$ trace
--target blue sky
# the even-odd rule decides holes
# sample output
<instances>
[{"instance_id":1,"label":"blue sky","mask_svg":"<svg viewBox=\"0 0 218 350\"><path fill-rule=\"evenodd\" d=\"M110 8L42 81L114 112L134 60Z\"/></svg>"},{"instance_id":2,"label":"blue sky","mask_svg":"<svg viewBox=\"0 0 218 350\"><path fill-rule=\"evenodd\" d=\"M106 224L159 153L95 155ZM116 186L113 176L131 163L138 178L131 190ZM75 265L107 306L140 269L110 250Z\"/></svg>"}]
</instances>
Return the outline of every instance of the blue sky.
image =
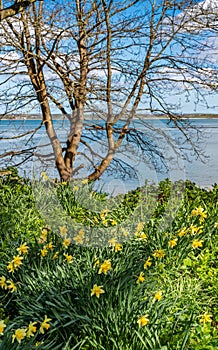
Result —
<instances>
[{"instance_id":1,"label":"blue sky","mask_svg":"<svg viewBox=\"0 0 218 350\"><path fill-rule=\"evenodd\" d=\"M173 103L178 102L183 113L218 113L218 104L217 93L212 94L207 97L208 104L206 107L203 101L204 97L208 94L208 90L201 88L201 96L196 96L194 89L189 89L185 92L182 87L184 86L177 84L177 89L172 90L170 94L166 95L165 100L170 103L175 104ZM213 44L213 48L209 48L204 54L209 56L211 61L213 61L217 68L218 58L217 54L218 50L218 40L214 33ZM216 8L218 12L218 0L207 0L203 1L195 1L194 12L197 11L200 7L204 9L212 8ZM23 75L17 78L17 85L23 79ZM175 80L179 77L176 78L176 74L171 70L170 73L168 72L165 74L174 74ZM148 2L142 1L140 6L144 6ZM34 108L32 112L39 112L39 108ZM178 16L182 16L182 12L177 12ZM22 111L26 111L26 107L24 107ZM52 6L53 2L49 2ZM5 90L5 86L1 88ZM47 72L47 79L49 75ZM160 0L156 1L159 2Z\"/></svg>"}]
</instances>

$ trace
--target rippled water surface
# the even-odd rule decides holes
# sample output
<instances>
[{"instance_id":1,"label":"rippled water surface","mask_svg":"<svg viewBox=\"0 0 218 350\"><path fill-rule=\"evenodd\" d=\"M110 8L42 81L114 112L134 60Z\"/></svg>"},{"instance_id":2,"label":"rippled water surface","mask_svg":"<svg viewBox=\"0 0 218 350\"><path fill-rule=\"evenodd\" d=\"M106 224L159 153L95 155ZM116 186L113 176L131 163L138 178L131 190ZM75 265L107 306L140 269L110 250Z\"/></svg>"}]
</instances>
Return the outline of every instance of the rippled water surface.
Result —
<instances>
[{"instance_id":1,"label":"rippled water surface","mask_svg":"<svg viewBox=\"0 0 218 350\"><path fill-rule=\"evenodd\" d=\"M131 173L131 168L133 177L124 179L124 169L117 173L114 170L110 173L103 176L100 183L104 185L105 191L124 192L127 190L144 184L145 179L156 182L167 177L173 180L184 179L189 179L199 185L208 187L215 183L218 183L218 119L191 119L192 125L198 129L200 136L200 140L195 132L191 135L193 144L200 146L200 157L192 152L188 144L173 125L169 125L166 120L146 120L143 124L139 121L135 121L135 125L141 133L142 138L158 152L161 156L160 160L155 153L152 157L152 152L142 152L131 142L131 138L122 146L117 158L118 162L117 167L120 160L124 160ZM36 129L40 124L40 120L0 120L0 168L5 167L5 158L1 157L4 153L24 149L28 149L27 157L31 156L34 146L40 146L44 144L49 144L43 127L36 131L34 135L29 134L24 137L12 139L8 138ZM36 160L19 165L21 175L32 176L32 171L36 174L43 170L46 164L43 165ZM103 134L98 134L92 145L95 151L100 151L102 155L105 151L105 140ZM55 121L58 134L63 141L66 139L67 131L67 122ZM8 165L12 165L22 160L14 157L10 154L7 158ZM56 172L50 169L50 176L57 176ZM85 167L81 176L86 175L88 168ZM85 133L85 137L90 137L88 129ZM44 153L52 152L49 146ZM88 124L93 124L95 121L89 121ZM41 152L41 146L37 149ZM78 159L78 166L81 160ZM158 129L159 133L154 130ZM188 155L189 161L186 160Z\"/></svg>"}]
</instances>

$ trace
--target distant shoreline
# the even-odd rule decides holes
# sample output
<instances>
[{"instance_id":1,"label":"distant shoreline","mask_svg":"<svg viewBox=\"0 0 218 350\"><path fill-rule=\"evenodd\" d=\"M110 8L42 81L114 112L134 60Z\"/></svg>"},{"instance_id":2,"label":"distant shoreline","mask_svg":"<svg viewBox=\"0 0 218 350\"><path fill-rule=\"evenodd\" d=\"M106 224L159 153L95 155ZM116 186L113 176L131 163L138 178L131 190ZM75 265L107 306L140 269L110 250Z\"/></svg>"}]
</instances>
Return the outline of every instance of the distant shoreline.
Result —
<instances>
[{"instance_id":1,"label":"distant shoreline","mask_svg":"<svg viewBox=\"0 0 218 350\"><path fill-rule=\"evenodd\" d=\"M27 115L25 114L19 114L15 115L9 116L6 119L4 115L0 115L0 120L27 120L40 121L42 120L40 114ZM189 113L191 114L184 114L181 119L218 119L218 114L207 114L203 113L201 114L199 113L193 114ZM142 119L146 120L153 119L169 119L167 116L163 115L139 115L134 118L135 119ZM88 115L85 115L85 120L104 120L101 118L97 118L97 117L90 114L91 115L86 114ZM53 120L61 120L66 119L66 117L61 115L53 115Z\"/></svg>"}]
</instances>

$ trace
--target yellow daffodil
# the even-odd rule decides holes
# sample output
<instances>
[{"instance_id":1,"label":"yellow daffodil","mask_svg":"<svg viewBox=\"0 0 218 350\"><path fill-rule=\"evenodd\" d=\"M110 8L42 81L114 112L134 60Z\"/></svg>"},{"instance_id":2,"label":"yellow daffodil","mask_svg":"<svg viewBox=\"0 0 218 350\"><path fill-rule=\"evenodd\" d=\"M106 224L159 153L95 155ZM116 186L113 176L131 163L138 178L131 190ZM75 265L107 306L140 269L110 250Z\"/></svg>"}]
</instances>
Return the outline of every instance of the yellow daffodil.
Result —
<instances>
[{"instance_id":1,"label":"yellow daffodil","mask_svg":"<svg viewBox=\"0 0 218 350\"><path fill-rule=\"evenodd\" d=\"M147 235L143 232L141 232L139 236L139 239L142 240L147 241Z\"/></svg>"},{"instance_id":2,"label":"yellow daffodil","mask_svg":"<svg viewBox=\"0 0 218 350\"><path fill-rule=\"evenodd\" d=\"M28 248L27 243L24 243L20 245L17 249L17 250L19 253L24 255L27 254L29 247Z\"/></svg>"},{"instance_id":3,"label":"yellow daffodil","mask_svg":"<svg viewBox=\"0 0 218 350\"><path fill-rule=\"evenodd\" d=\"M42 248L40 252L42 257L45 257L47 255L48 251L46 248L43 248L43 250Z\"/></svg>"},{"instance_id":4,"label":"yellow daffodil","mask_svg":"<svg viewBox=\"0 0 218 350\"><path fill-rule=\"evenodd\" d=\"M116 252L117 252L122 250L122 244L117 243L116 245L115 243L114 250Z\"/></svg>"},{"instance_id":5,"label":"yellow daffodil","mask_svg":"<svg viewBox=\"0 0 218 350\"><path fill-rule=\"evenodd\" d=\"M188 233L188 228L184 227L177 232L177 233L179 237L182 237Z\"/></svg>"},{"instance_id":6,"label":"yellow daffodil","mask_svg":"<svg viewBox=\"0 0 218 350\"><path fill-rule=\"evenodd\" d=\"M39 342L39 341L35 343L35 347L38 347L43 344L43 342Z\"/></svg>"},{"instance_id":7,"label":"yellow daffodil","mask_svg":"<svg viewBox=\"0 0 218 350\"><path fill-rule=\"evenodd\" d=\"M9 262L9 264L7 266L7 270L12 273L15 271L15 267L13 263L14 262Z\"/></svg>"},{"instance_id":8,"label":"yellow daffodil","mask_svg":"<svg viewBox=\"0 0 218 350\"><path fill-rule=\"evenodd\" d=\"M147 314L142 316L138 319L138 321L137 322L140 328L141 327L145 326L149 323L149 319Z\"/></svg>"},{"instance_id":9,"label":"yellow daffodil","mask_svg":"<svg viewBox=\"0 0 218 350\"><path fill-rule=\"evenodd\" d=\"M103 220L105 220L105 218L106 214L101 212L100 214L100 218Z\"/></svg>"},{"instance_id":10,"label":"yellow daffodil","mask_svg":"<svg viewBox=\"0 0 218 350\"><path fill-rule=\"evenodd\" d=\"M152 264L151 257L147 257L149 258L145 261L144 265L144 269L147 269L148 266L149 268Z\"/></svg>"},{"instance_id":11,"label":"yellow daffodil","mask_svg":"<svg viewBox=\"0 0 218 350\"><path fill-rule=\"evenodd\" d=\"M99 259L95 257L94 267L97 266L101 265L100 264L100 260Z\"/></svg>"},{"instance_id":12,"label":"yellow daffodil","mask_svg":"<svg viewBox=\"0 0 218 350\"><path fill-rule=\"evenodd\" d=\"M49 179L49 178L46 173L47 172L42 171L44 172L41 172L41 177L42 177L44 181L48 181Z\"/></svg>"},{"instance_id":13,"label":"yellow daffodil","mask_svg":"<svg viewBox=\"0 0 218 350\"><path fill-rule=\"evenodd\" d=\"M58 258L58 254L60 253L56 252L55 252L53 256L53 258L54 260Z\"/></svg>"},{"instance_id":14,"label":"yellow daffodil","mask_svg":"<svg viewBox=\"0 0 218 350\"><path fill-rule=\"evenodd\" d=\"M164 258L165 254L164 250L160 249L159 250L155 250L153 254L154 257L157 258Z\"/></svg>"},{"instance_id":15,"label":"yellow daffodil","mask_svg":"<svg viewBox=\"0 0 218 350\"><path fill-rule=\"evenodd\" d=\"M156 300L159 301L162 299L162 293L163 295L162 291L159 291L155 293L153 301L154 303Z\"/></svg>"},{"instance_id":16,"label":"yellow daffodil","mask_svg":"<svg viewBox=\"0 0 218 350\"><path fill-rule=\"evenodd\" d=\"M20 328L16 330L12 337L12 344L16 338L17 342L18 340L18 343L21 343L21 339L22 341L26 336L26 329L22 328Z\"/></svg>"},{"instance_id":17,"label":"yellow daffodil","mask_svg":"<svg viewBox=\"0 0 218 350\"><path fill-rule=\"evenodd\" d=\"M206 217L207 219L207 213L203 212L200 216L200 223L202 223L205 219Z\"/></svg>"},{"instance_id":18,"label":"yellow daffodil","mask_svg":"<svg viewBox=\"0 0 218 350\"><path fill-rule=\"evenodd\" d=\"M83 179L82 182L82 184L85 184L83 185L88 184L89 180L88 182L88 179Z\"/></svg>"},{"instance_id":19,"label":"yellow daffodil","mask_svg":"<svg viewBox=\"0 0 218 350\"><path fill-rule=\"evenodd\" d=\"M99 274L103 273L106 274L107 274L107 273L111 268L111 261L109 260L105 260L100 266L98 273Z\"/></svg>"},{"instance_id":20,"label":"yellow daffodil","mask_svg":"<svg viewBox=\"0 0 218 350\"><path fill-rule=\"evenodd\" d=\"M140 224L139 222L136 228L136 231L139 232L143 230L144 226L144 222L140 222Z\"/></svg>"},{"instance_id":21,"label":"yellow daffodil","mask_svg":"<svg viewBox=\"0 0 218 350\"><path fill-rule=\"evenodd\" d=\"M46 243L47 239L43 238L45 237L40 236L38 240L39 245L40 244L42 244Z\"/></svg>"},{"instance_id":22,"label":"yellow daffodil","mask_svg":"<svg viewBox=\"0 0 218 350\"><path fill-rule=\"evenodd\" d=\"M12 262L14 265L14 267L20 267L20 266L22 263L23 257L19 255L15 256L14 255Z\"/></svg>"},{"instance_id":23,"label":"yellow daffodil","mask_svg":"<svg viewBox=\"0 0 218 350\"><path fill-rule=\"evenodd\" d=\"M172 248L176 246L177 244L177 239L175 238L171 240L168 242L169 247Z\"/></svg>"},{"instance_id":24,"label":"yellow daffodil","mask_svg":"<svg viewBox=\"0 0 218 350\"><path fill-rule=\"evenodd\" d=\"M8 285L7 288L8 289L12 292L16 292L17 291L17 287L16 286L11 280L7 280Z\"/></svg>"},{"instance_id":25,"label":"yellow daffodil","mask_svg":"<svg viewBox=\"0 0 218 350\"><path fill-rule=\"evenodd\" d=\"M63 242L63 246L66 248L68 248L68 247L71 243L71 238L65 238Z\"/></svg>"},{"instance_id":26,"label":"yellow daffodil","mask_svg":"<svg viewBox=\"0 0 218 350\"><path fill-rule=\"evenodd\" d=\"M43 322L41 322L39 332L42 334L46 333L44 331L44 330L48 330L50 328L50 324L48 322L52 320L51 318L47 318L47 316L46 314Z\"/></svg>"},{"instance_id":27,"label":"yellow daffodil","mask_svg":"<svg viewBox=\"0 0 218 350\"><path fill-rule=\"evenodd\" d=\"M108 226L108 219L102 219L102 221L103 225Z\"/></svg>"},{"instance_id":28,"label":"yellow daffodil","mask_svg":"<svg viewBox=\"0 0 218 350\"><path fill-rule=\"evenodd\" d=\"M78 191L79 189L79 188L76 184L73 188L73 191Z\"/></svg>"},{"instance_id":29,"label":"yellow daffodil","mask_svg":"<svg viewBox=\"0 0 218 350\"><path fill-rule=\"evenodd\" d=\"M122 230L122 234L125 238L126 237L129 235L129 232L123 229Z\"/></svg>"},{"instance_id":30,"label":"yellow daffodil","mask_svg":"<svg viewBox=\"0 0 218 350\"><path fill-rule=\"evenodd\" d=\"M199 207L192 210L191 214L194 216L203 215L201 214L205 211L204 210L200 205Z\"/></svg>"},{"instance_id":31,"label":"yellow daffodil","mask_svg":"<svg viewBox=\"0 0 218 350\"><path fill-rule=\"evenodd\" d=\"M205 219L206 217L207 219L207 214L201 206L199 206L199 207L192 210L191 214L194 216L200 216L200 223L202 223Z\"/></svg>"},{"instance_id":32,"label":"yellow daffodil","mask_svg":"<svg viewBox=\"0 0 218 350\"><path fill-rule=\"evenodd\" d=\"M68 255L67 253L63 255L65 256L65 258L68 263L72 263L73 261L73 256L72 255Z\"/></svg>"},{"instance_id":33,"label":"yellow daffodil","mask_svg":"<svg viewBox=\"0 0 218 350\"><path fill-rule=\"evenodd\" d=\"M112 220L111 221L111 225L113 226L117 225L117 221L114 219Z\"/></svg>"},{"instance_id":34,"label":"yellow daffodil","mask_svg":"<svg viewBox=\"0 0 218 350\"><path fill-rule=\"evenodd\" d=\"M59 228L61 237L65 237L67 234L67 228L64 226L62 226Z\"/></svg>"},{"instance_id":35,"label":"yellow daffodil","mask_svg":"<svg viewBox=\"0 0 218 350\"><path fill-rule=\"evenodd\" d=\"M100 217L101 219L105 219L106 214L107 216L108 211L106 208L104 211L103 209L100 213Z\"/></svg>"},{"instance_id":36,"label":"yellow daffodil","mask_svg":"<svg viewBox=\"0 0 218 350\"><path fill-rule=\"evenodd\" d=\"M6 327L6 325L3 320L0 320L0 335L3 335L5 327Z\"/></svg>"},{"instance_id":37,"label":"yellow daffodil","mask_svg":"<svg viewBox=\"0 0 218 350\"><path fill-rule=\"evenodd\" d=\"M6 278L3 276L1 276L0 279L0 287L3 289L7 289Z\"/></svg>"},{"instance_id":38,"label":"yellow daffodil","mask_svg":"<svg viewBox=\"0 0 218 350\"><path fill-rule=\"evenodd\" d=\"M113 247L117 244L117 240L116 237L114 237L109 240L108 241L109 245Z\"/></svg>"},{"instance_id":39,"label":"yellow daffodil","mask_svg":"<svg viewBox=\"0 0 218 350\"><path fill-rule=\"evenodd\" d=\"M78 236L77 234L74 238L73 236L73 240L77 243L75 244L83 244L83 237L78 234Z\"/></svg>"},{"instance_id":40,"label":"yellow daffodil","mask_svg":"<svg viewBox=\"0 0 218 350\"><path fill-rule=\"evenodd\" d=\"M145 273L141 272L137 279L136 283L139 284L144 282L145 280L144 274Z\"/></svg>"},{"instance_id":41,"label":"yellow daffodil","mask_svg":"<svg viewBox=\"0 0 218 350\"><path fill-rule=\"evenodd\" d=\"M32 322L30 323L29 324L26 332L26 336L29 337L35 336L34 335L35 332L36 334L37 329L35 325L38 323L36 322Z\"/></svg>"},{"instance_id":42,"label":"yellow daffodil","mask_svg":"<svg viewBox=\"0 0 218 350\"><path fill-rule=\"evenodd\" d=\"M95 296L94 295L98 298L99 298L101 294L105 293L105 292L102 288L102 286L99 286L95 284L94 285L91 291L91 296Z\"/></svg>"},{"instance_id":43,"label":"yellow daffodil","mask_svg":"<svg viewBox=\"0 0 218 350\"><path fill-rule=\"evenodd\" d=\"M136 231L134 234L135 237L139 237L141 233L141 231Z\"/></svg>"},{"instance_id":44,"label":"yellow daffodil","mask_svg":"<svg viewBox=\"0 0 218 350\"><path fill-rule=\"evenodd\" d=\"M41 236L45 238L47 238L48 233L48 229L47 228L43 228L41 232Z\"/></svg>"},{"instance_id":45,"label":"yellow daffodil","mask_svg":"<svg viewBox=\"0 0 218 350\"><path fill-rule=\"evenodd\" d=\"M192 224L191 225L189 229L191 235L199 234L203 232L202 230L202 226L198 227Z\"/></svg>"},{"instance_id":46,"label":"yellow daffodil","mask_svg":"<svg viewBox=\"0 0 218 350\"><path fill-rule=\"evenodd\" d=\"M47 249L52 250L54 247L53 243L51 242L50 242L44 247Z\"/></svg>"},{"instance_id":47,"label":"yellow daffodil","mask_svg":"<svg viewBox=\"0 0 218 350\"><path fill-rule=\"evenodd\" d=\"M198 240L196 239L192 241L192 246L194 249L199 248L201 248L203 245L203 241L202 240Z\"/></svg>"},{"instance_id":48,"label":"yellow daffodil","mask_svg":"<svg viewBox=\"0 0 218 350\"><path fill-rule=\"evenodd\" d=\"M200 320L201 324L202 322L203 324L212 322L212 315L207 313L206 311L201 317Z\"/></svg>"},{"instance_id":49,"label":"yellow daffodil","mask_svg":"<svg viewBox=\"0 0 218 350\"><path fill-rule=\"evenodd\" d=\"M47 241L47 237L48 231L47 229L42 229L41 234L41 235L38 240L38 243L41 244L45 243Z\"/></svg>"},{"instance_id":50,"label":"yellow daffodil","mask_svg":"<svg viewBox=\"0 0 218 350\"><path fill-rule=\"evenodd\" d=\"M218 222L215 222L214 225L215 228L218 228Z\"/></svg>"},{"instance_id":51,"label":"yellow daffodil","mask_svg":"<svg viewBox=\"0 0 218 350\"><path fill-rule=\"evenodd\" d=\"M85 231L81 229L80 231L79 229L78 236L83 237L85 236Z\"/></svg>"}]
</instances>

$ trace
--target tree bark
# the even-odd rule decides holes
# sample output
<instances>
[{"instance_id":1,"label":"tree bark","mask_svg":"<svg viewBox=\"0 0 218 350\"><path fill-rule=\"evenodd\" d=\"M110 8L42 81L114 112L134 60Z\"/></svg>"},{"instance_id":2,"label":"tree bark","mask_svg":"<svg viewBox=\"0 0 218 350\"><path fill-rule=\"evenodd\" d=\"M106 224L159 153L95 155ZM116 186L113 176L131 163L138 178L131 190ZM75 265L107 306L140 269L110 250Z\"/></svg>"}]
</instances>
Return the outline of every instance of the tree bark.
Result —
<instances>
[{"instance_id":1,"label":"tree bark","mask_svg":"<svg viewBox=\"0 0 218 350\"><path fill-rule=\"evenodd\" d=\"M37 0L28 0L24 1L17 1L12 5L4 9L0 9L0 22L5 19L11 17L12 17L17 14L23 11L32 3L36 1Z\"/></svg>"}]
</instances>

